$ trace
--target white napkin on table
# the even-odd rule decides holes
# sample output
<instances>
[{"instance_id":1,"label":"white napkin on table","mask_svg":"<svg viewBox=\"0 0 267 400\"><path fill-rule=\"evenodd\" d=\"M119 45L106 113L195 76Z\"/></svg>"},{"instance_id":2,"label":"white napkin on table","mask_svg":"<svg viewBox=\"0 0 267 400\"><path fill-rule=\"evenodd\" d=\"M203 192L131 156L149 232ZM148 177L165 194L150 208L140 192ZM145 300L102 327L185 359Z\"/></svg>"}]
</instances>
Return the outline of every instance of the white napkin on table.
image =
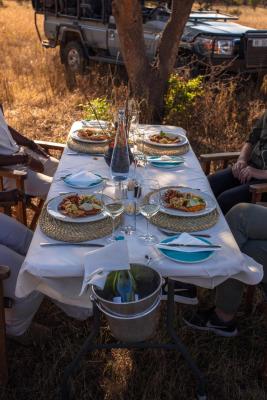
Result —
<instances>
[{"instance_id":1,"label":"white napkin on table","mask_svg":"<svg viewBox=\"0 0 267 400\"><path fill-rule=\"evenodd\" d=\"M177 163L184 162L184 159L182 157L172 156L155 157L151 156L152 157L148 157L148 159L150 162L165 163Z\"/></svg>"},{"instance_id":2,"label":"white napkin on table","mask_svg":"<svg viewBox=\"0 0 267 400\"><path fill-rule=\"evenodd\" d=\"M129 270L130 268L129 256L127 242L126 240L118 240L105 247L86 254L84 260L84 277L81 291L79 295L82 295L88 285L95 285L101 289L103 289L108 275L111 271L120 270Z\"/></svg>"},{"instance_id":3,"label":"white napkin on table","mask_svg":"<svg viewBox=\"0 0 267 400\"><path fill-rule=\"evenodd\" d=\"M198 239L198 238L187 233L181 233L178 238L172 240L167 243L178 244L184 244L202 245L206 245L209 243L206 243L202 240ZM209 251L209 249L208 248L204 248L198 247L199 248L189 247L170 247L166 245L163 244L165 243L160 243L156 245L157 248L175 251L184 252L191 252L189 253L196 252L200 252ZM212 248L211 251L220 250L220 248Z\"/></svg>"},{"instance_id":4,"label":"white napkin on table","mask_svg":"<svg viewBox=\"0 0 267 400\"><path fill-rule=\"evenodd\" d=\"M89 171L85 171L83 170L76 173L70 175L65 178L65 182L69 183L70 184L76 185L91 186L89 185L100 183L102 180L102 178L96 175Z\"/></svg>"}]
</instances>

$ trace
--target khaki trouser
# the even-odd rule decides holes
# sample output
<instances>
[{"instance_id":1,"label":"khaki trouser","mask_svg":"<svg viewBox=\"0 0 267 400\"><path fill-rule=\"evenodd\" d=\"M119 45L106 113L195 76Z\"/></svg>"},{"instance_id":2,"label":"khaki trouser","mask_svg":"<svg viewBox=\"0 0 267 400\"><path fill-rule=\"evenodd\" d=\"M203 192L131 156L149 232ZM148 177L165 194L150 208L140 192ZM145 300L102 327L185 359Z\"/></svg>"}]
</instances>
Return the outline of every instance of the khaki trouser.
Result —
<instances>
[{"instance_id":1,"label":"khaki trouser","mask_svg":"<svg viewBox=\"0 0 267 400\"><path fill-rule=\"evenodd\" d=\"M40 161L41 161L44 167L43 173L39 173L31 170L27 167L27 178L25 181L25 190L26 194L39 197L45 199L49 190L52 180L53 175L56 171L58 164L58 160L52 157L50 157L47 159L40 157ZM4 186L5 190L10 190L16 187L15 181L12 179L4 179ZM24 168L26 167L16 167L16 169Z\"/></svg>"},{"instance_id":2,"label":"khaki trouser","mask_svg":"<svg viewBox=\"0 0 267 400\"><path fill-rule=\"evenodd\" d=\"M259 263L263 265L264 273L263 283L267 283L267 270L265 275L265 269L267 269L267 208L253 204L242 203L233 207L226 215L226 219L238 245L241 251L254 259ZM241 303L243 291L243 283L237 280L229 279L217 287L216 292L216 306L227 313L235 313Z\"/></svg>"},{"instance_id":3,"label":"khaki trouser","mask_svg":"<svg viewBox=\"0 0 267 400\"><path fill-rule=\"evenodd\" d=\"M14 301L12 307L5 309L6 327L7 334L16 336L21 335L27 330L44 297L41 293L36 291L23 298L17 298L15 295L15 290L18 274L32 240L32 232L22 224L0 212L0 265L7 265L10 269L11 273L9 278L4 281L4 296L11 298ZM73 306L54 301L66 314L72 317L83 320L87 318L91 315L92 310Z\"/></svg>"}]
</instances>

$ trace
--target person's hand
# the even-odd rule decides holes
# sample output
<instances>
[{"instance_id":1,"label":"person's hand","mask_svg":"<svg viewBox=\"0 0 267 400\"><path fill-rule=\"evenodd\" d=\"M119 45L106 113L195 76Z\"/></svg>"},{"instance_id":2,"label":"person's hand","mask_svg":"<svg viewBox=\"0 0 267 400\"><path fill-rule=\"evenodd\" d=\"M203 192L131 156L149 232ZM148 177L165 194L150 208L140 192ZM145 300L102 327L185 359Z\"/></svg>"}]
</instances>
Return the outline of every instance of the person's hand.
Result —
<instances>
[{"instance_id":1,"label":"person's hand","mask_svg":"<svg viewBox=\"0 0 267 400\"><path fill-rule=\"evenodd\" d=\"M45 150L39 145L33 141L31 141L30 145L28 147L37 154L43 157L47 158L49 157L49 153L48 155Z\"/></svg>"},{"instance_id":2,"label":"person's hand","mask_svg":"<svg viewBox=\"0 0 267 400\"><path fill-rule=\"evenodd\" d=\"M240 179L240 173L243 169L247 167L247 162L243 160L237 160L237 161L232 167L232 172L234 177L238 179Z\"/></svg>"},{"instance_id":3,"label":"person's hand","mask_svg":"<svg viewBox=\"0 0 267 400\"><path fill-rule=\"evenodd\" d=\"M36 172L38 172L42 173L44 171L44 167L42 163L38 160L34 158L29 155L28 156L28 160L27 164L30 169Z\"/></svg>"},{"instance_id":4,"label":"person's hand","mask_svg":"<svg viewBox=\"0 0 267 400\"><path fill-rule=\"evenodd\" d=\"M0 202L13 202L17 203L19 201L25 201L25 194L21 191L17 189L16 189L5 192L0 192Z\"/></svg>"},{"instance_id":5,"label":"person's hand","mask_svg":"<svg viewBox=\"0 0 267 400\"><path fill-rule=\"evenodd\" d=\"M247 167L241 170L238 178L242 184L243 184L250 181L253 177L255 178L258 170L250 166L247 166Z\"/></svg>"}]
</instances>

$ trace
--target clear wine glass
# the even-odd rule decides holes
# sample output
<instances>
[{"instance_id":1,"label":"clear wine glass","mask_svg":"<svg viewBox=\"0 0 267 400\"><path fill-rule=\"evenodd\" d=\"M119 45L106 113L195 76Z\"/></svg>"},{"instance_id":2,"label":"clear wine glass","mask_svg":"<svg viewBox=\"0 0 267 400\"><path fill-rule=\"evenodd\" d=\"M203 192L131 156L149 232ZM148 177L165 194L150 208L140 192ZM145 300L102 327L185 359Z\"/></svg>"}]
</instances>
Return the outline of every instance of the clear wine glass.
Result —
<instances>
[{"instance_id":1,"label":"clear wine glass","mask_svg":"<svg viewBox=\"0 0 267 400\"><path fill-rule=\"evenodd\" d=\"M159 211L161 202L161 196L159 182L153 179L144 179L141 184L141 191L137 206L141 214L145 217L147 222L147 226L146 233L143 233L137 237L143 240L145 244L157 243L158 239L153 235L150 234L149 229L149 222L151 218Z\"/></svg>"},{"instance_id":2,"label":"clear wine glass","mask_svg":"<svg viewBox=\"0 0 267 400\"><path fill-rule=\"evenodd\" d=\"M113 243L116 239L115 232L115 219L121 215L124 211L123 196L123 186L119 183L112 181L106 181L104 186L102 190L102 194L101 199L104 213L109 216L112 220L112 236L108 240Z\"/></svg>"}]
</instances>

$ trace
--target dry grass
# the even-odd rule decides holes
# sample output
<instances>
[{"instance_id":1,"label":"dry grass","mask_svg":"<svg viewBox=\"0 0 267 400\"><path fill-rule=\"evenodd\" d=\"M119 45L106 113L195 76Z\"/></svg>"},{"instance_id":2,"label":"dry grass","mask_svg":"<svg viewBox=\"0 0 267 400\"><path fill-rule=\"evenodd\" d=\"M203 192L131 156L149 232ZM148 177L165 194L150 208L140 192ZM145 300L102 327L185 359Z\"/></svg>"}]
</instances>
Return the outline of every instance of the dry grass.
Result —
<instances>
[{"instance_id":1,"label":"dry grass","mask_svg":"<svg viewBox=\"0 0 267 400\"><path fill-rule=\"evenodd\" d=\"M0 8L0 98L4 103L7 118L10 124L34 138L64 141L72 122L82 116L79 104L85 102L85 95L93 97L106 94L110 97L116 89L118 96L122 96L124 87L115 88L111 86L111 75L108 67L93 66L90 76L79 79L79 88L71 94L66 88L63 69L59 61L58 50L43 50L38 42L33 23L33 13L31 7L4 0L5 8ZM194 383L180 356L170 352L140 351L122 351L102 352L98 351L83 362L81 371L75 378L75 399L116 400L170 400L174 398L188 400L194 399ZM266 394L258 379L257 372L262 360L266 334L261 316L256 313L249 317L239 317L241 336L231 340L221 339L205 333L201 334L190 331L181 322L182 307L177 308L177 321L176 328L192 354L208 378L209 400L266 400ZM91 327L91 321L81 322L69 319L52 304L46 300L35 318L53 328L53 341L47 344L45 350L25 348L10 342L8 348L8 355L10 371L10 383L0 390L0 400L53 400L59 398L58 389L64 367L73 358ZM205 96L198 99L190 114L177 116L169 122L182 125L188 130L196 151L238 148L251 126L253 120L265 106L265 87L260 90L247 81L242 84L235 79L222 82L213 81L205 83ZM255 13L249 9L242 8L241 23L260 28L266 28L267 11L258 9ZM161 325L157 335L160 340L166 337L163 329L165 307L163 305ZM101 332L101 340L111 341L105 324ZM201 290L205 305L210 301L206 291Z\"/></svg>"}]
</instances>

